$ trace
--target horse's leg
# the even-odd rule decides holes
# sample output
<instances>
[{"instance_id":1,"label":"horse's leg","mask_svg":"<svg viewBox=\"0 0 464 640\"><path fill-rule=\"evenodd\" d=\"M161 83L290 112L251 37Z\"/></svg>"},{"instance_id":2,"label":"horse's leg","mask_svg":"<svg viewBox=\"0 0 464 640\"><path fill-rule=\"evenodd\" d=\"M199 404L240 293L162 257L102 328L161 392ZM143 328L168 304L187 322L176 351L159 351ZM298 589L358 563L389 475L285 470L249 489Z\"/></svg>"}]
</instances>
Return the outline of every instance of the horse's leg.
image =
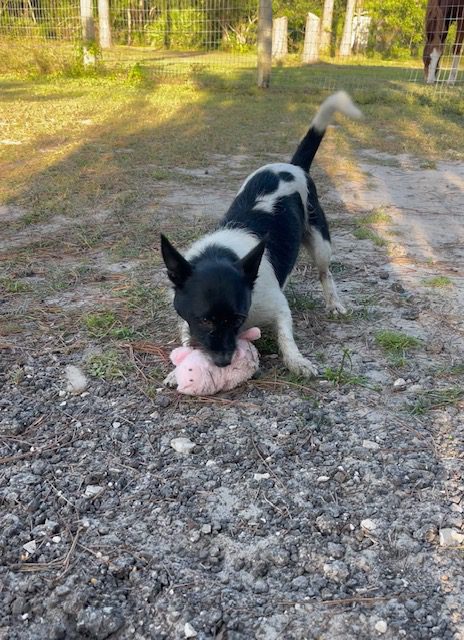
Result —
<instances>
[{"instance_id":1,"label":"horse's leg","mask_svg":"<svg viewBox=\"0 0 464 640\"><path fill-rule=\"evenodd\" d=\"M437 79L437 74L439 62L440 58L442 54L441 47L436 46L432 50L431 54L431 58L428 71L427 79L427 83L430 84L434 83Z\"/></svg>"}]
</instances>

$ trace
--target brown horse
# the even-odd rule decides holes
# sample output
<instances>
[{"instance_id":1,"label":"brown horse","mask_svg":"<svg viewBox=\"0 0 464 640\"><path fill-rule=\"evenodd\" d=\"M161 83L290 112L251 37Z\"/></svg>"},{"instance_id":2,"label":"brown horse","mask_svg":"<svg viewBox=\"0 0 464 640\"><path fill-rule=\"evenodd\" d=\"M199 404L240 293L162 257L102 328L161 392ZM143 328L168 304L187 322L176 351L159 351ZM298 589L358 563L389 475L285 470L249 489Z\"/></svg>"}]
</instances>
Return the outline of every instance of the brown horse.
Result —
<instances>
[{"instance_id":1,"label":"brown horse","mask_svg":"<svg viewBox=\"0 0 464 640\"><path fill-rule=\"evenodd\" d=\"M449 84L456 81L464 38L464 0L428 0L425 22L426 36L426 42L423 53L424 71L426 83L434 83L438 78L439 63L444 51L445 43L451 24L456 21L457 30L452 52L453 56L452 65L448 79Z\"/></svg>"}]
</instances>

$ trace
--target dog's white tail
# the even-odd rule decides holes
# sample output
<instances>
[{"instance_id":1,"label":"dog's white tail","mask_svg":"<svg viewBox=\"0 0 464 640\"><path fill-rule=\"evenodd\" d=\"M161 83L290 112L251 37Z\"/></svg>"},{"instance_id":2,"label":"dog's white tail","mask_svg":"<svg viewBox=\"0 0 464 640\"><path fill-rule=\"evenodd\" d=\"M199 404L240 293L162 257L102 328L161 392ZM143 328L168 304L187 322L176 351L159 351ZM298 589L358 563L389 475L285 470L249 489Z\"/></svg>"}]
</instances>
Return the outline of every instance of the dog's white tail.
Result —
<instances>
[{"instance_id":1,"label":"dog's white tail","mask_svg":"<svg viewBox=\"0 0 464 640\"><path fill-rule=\"evenodd\" d=\"M362 112L355 106L350 97L345 91L340 91L328 97L324 102L323 102L314 118L306 135L299 145L291 161L291 163L301 167L308 172L327 128L336 112L339 112L354 119L358 119L362 117Z\"/></svg>"},{"instance_id":2,"label":"dog's white tail","mask_svg":"<svg viewBox=\"0 0 464 640\"><path fill-rule=\"evenodd\" d=\"M351 98L345 91L339 91L328 97L324 102L323 102L311 124L311 128L313 128L320 133L324 132L332 120L335 113L339 112L353 119L358 119L362 117L362 112L356 107Z\"/></svg>"}]
</instances>

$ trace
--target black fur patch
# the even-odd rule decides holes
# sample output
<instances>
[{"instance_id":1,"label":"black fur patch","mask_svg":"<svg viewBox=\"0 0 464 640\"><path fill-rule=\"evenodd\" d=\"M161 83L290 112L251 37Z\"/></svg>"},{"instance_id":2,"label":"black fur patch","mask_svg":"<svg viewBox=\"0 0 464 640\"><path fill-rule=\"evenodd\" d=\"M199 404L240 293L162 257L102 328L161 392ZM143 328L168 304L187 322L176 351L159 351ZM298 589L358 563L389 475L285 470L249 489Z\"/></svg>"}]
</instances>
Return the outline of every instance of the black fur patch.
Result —
<instances>
[{"instance_id":1,"label":"black fur patch","mask_svg":"<svg viewBox=\"0 0 464 640\"><path fill-rule=\"evenodd\" d=\"M278 174L280 178L286 182L291 182L295 180L295 178L293 174L289 172L285 171L280 171Z\"/></svg>"},{"instance_id":2,"label":"black fur patch","mask_svg":"<svg viewBox=\"0 0 464 640\"><path fill-rule=\"evenodd\" d=\"M326 217L324 211L319 203L317 191L315 184L311 177L307 176L308 197L307 202L307 214L310 227L315 227L321 234L324 240L330 241L330 233Z\"/></svg>"}]
</instances>

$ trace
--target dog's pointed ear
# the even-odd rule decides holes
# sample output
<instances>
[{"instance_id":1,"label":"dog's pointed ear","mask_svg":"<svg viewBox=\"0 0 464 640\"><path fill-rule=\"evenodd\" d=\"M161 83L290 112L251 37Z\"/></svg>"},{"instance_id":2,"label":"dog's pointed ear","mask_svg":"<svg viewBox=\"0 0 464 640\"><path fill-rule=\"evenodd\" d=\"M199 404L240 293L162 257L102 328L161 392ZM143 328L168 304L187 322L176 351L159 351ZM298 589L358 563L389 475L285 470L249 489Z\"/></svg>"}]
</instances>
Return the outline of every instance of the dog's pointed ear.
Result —
<instances>
[{"instance_id":1,"label":"dog's pointed ear","mask_svg":"<svg viewBox=\"0 0 464 640\"><path fill-rule=\"evenodd\" d=\"M266 238L257 244L245 257L240 260L241 267L250 286L253 286L258 274L259 267L261 262L266 245Z\"/></svg>"},{"instance_id":2,"label":"dog's pointed ear","mask_svg":"<svg viewBox=\"0 0 464 640\"><path fill-rule=\"evenodd\" d=\"M162 256L168 272L168 276L175 286L181 288L192 272L192 267L188 261L178 252L164 235L160 233L161 241L161 248Z\"/></svg>"}]
</instances>

